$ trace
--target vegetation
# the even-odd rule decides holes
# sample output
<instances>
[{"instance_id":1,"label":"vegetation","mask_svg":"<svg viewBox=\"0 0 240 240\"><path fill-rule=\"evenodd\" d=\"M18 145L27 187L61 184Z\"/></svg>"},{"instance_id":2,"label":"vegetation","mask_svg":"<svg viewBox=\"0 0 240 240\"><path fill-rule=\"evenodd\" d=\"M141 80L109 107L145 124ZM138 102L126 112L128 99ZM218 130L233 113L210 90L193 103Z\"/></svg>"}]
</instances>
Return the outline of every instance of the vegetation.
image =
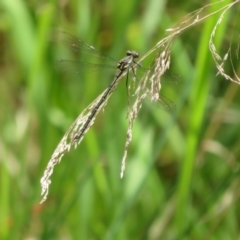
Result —
<instances>
[{"instance_id":1,"label":"vegetation","mask_svg":"<svg viewBox=\"0 0 240 240\"><path fill-rule=\"evenodd\" d=\"M1 0L0 31L0 164L0 239L163 239L237 239L239 235L239 160L240 155L239 124L240 115L239 78L239 24L238 16L239 1L220 1L188 14L202 6L202 2L178 1L132 1L61 1L40 2L17 0ZM129 106L124 77L104 108L98 115L93 125L77 148L67 152L55 167L46 201L42 204L40 180L55 149L69 127L83 110L108 87L116 72L99 69L79 74L64 73L54 68L58 59L76 60L79 56L67 46L55 43L53 32L55 28L63 29L118 60L124 57L127 49L139 52L142 67L157 69L156 62L163 57L162 53L168 49L171 59L169 72L180 76L181 84L162 83L160 92L176 103L176 111L163 111L150 102L144 101L136 119L127 116L128 107L135 102L131 96ZM120 178L121 166L127 138L128 123L133 123L132 138L128 150L124 178Z\"/></svg>"}]
</instances>

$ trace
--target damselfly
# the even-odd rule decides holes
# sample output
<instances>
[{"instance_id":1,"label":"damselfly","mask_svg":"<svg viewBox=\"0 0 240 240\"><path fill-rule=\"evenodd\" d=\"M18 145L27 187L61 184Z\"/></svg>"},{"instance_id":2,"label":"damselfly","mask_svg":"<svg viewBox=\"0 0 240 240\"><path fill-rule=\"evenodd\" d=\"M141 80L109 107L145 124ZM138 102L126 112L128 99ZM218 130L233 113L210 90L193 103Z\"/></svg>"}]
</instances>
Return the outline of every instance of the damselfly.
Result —
<instances>
[{"instance_id":1,"label":"damselfly","mask_svg":"<svg viewBox=\"0 0 240 240\"><path fill-rule=\"evenodd\" d=\"M93 124L95 119L97 115L104 107L107 103L109 98L116 88L122 76L126 73L127 75L126 85L128 86L128 73L131 71L133 74L135 79L137 79L135 68L142 68L140 64L136 60L139 56L138 52L132 51L126 51L126 57L118 62L114 59L106 55L102 54L93 47L80 40L69 34L64 31L57 31L58 35L60 36L61 40L70 46L75 52L80 53L85 53L95 57L109 60L116 64L115 66L111 65L99 64L80 61L76 61L62 60L59 61L62 70L70 70L75 72L79 72L79 69L87 67L102 68L112 68L119 69L115 75L113 80L107 89L94 100L78 117L75 121L70 127L65 134L55 150L44 172L44 175L41 179L42 192L43 198L41 202L45 201L47 197L50 183L51 183L50 177L52 174L55 165L59 163L64 154L70 150L71 146L77 146L81 141L86 133ZM156 99L154 95L154 98L165 106L165 110L171 110L175 105L168 99L166 97L164 101L158 97ZM137 108L139 108L139 104L144 97L146 96L142 95L136 103ZM139 91L136 91L136 95L139 95Z\"/></svg>"}]
</instances>

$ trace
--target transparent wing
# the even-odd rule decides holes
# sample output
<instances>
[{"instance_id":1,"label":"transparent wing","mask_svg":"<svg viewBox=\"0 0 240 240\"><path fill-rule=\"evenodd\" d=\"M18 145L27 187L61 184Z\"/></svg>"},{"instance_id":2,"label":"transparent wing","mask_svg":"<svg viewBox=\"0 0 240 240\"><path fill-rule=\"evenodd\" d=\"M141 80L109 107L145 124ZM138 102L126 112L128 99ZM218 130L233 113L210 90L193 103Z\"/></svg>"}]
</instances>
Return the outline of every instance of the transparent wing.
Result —
<instances>
[{"instance_id":1,"label":"transparent wing","mask_svg":"<svg viewBox=\"0 0 240 240\"><path fill-rule=\"evenodd\" d=\"M161 79L161 82L165 83L176 84L182 83L182 76L179 74L171 72L168 72L164 73Z\"/></svg>"},{"instance_id":2,"label":"transparent wing","mask_svg":"<svg viewBox=\"0 0 240 240\"><path fill-rule=\"evenodd\" d=\"M147 96L145 101L148 101L149 102L157 108L163 110L167 112L171 112L171 113L175 112L176 108L176 105L172 100L165 96L161 94L159 95L159 99L156 100L152 98L150 94L147 95L149 96Z\"/></svg>"},{"instance_id":3,"label":"transparent wing","mask_svg":"<svg viewBox=\"0 0 240 240\"><path fill-rule=\"evenodd\" d=\"M167 71L161 76L161 82L166 83L173 84L177 84L182 83L182 76L179 74ZM142 66L142 65L138 63L138 67L137 70L140 74L140 76L145 74L146 71L150 71L154 70L150 68L146 68Z\"/></svg>"},{"instance_id":4,"label":"transparent wing","mask_svg":"<svg viewBox=\"0 0 240 240\"><path fill-rule=\"evenodd\" d=\"M85 71L91 71L95 69L103 69L103 68L115 70L115 71L117 70L117 66L114 66L102 64L89 63L89 62L76 61L61 59L62 60L58 60L56 64L56 70L60 71L61 72L72 73L77 74L81 73Z\"/></svg>"},{"instance_id":5,"label":"transparent wing","mask_svg":"<svg viewBox=\"0 0 240 240\"><path fill-rule=\"evenodd\" d=\"M118 63L118 61L111 57L104 54L97 50L92 46L86 43L82 40L70 34L63 30L55 30L52 35L52 37L53 41L62 43L68 47L69 47L76 53L84 53L95 57L109 60L112 62Z\"/></svg>"},{"instance_id":6,"label":"transparent wing","mask_svg":"<svg viewBox=\"0 0 240 240\"><path fill-rule=\"evenodd\" d=\"M95 69L100 69L104 68L111 69L117 69L118 63L116 60L102 53L97 50L92 46L88 44L74 36L62 30L55 30L52 35L53 41L57 42L62 43L71 49L73 52L78 53L78 57L79 61L75 61L63 59L58 60L56 63L56 69L61 72L72 73L77 73L75 74L81 73L88 70L91 71ZM104 64L107 60L108 64ZM90 56L90 61L89 59Z\"/></svg>"},{"instance_id":7,"label":"transparent wing","mask_svg":"<svg viewBox=\"0 0 240 240\"><path fill-rule=\"evenodd\" d=\"M138 73L134 76L134 75L131 70L129 75L130 75L133 80L129 81L128 92L127 96L129 97L129 102L131 106L135 100L136 102L136 98L142 98L138 96L144 95L144 91L146 94L144 98L144 102L149 103L153 105L157 108L165 111L173 113L175 111L176 107L175 103L170 99L164 95L159 93L161 88L160 85L160 80L157 87L156 85L156 91L154 88L155 86L152 86L150 81L144 83L143 78L139 79L138 77ZM173 84L177 84L181 82L181 77L177 74L168 73L170 74L165 76L165 78L161 78L161 82ZM138 70L142 71L143 70L140 66L140 68L137 68L137 73L138 71Z\"/></svg>"}]
</instances>

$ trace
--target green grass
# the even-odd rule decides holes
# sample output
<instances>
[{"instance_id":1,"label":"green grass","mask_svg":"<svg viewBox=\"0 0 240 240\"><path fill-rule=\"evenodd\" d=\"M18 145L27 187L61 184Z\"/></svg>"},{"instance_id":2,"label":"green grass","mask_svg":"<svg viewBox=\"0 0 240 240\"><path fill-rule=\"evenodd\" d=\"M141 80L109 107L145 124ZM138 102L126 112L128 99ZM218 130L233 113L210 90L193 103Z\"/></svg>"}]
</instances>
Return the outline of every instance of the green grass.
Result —
<instances>
[{"instance_id":1,"label":"green grass","mask_svg":"<svg viewBox=\"0 0 240 240\"><path fill-rule=\"evenodd\" d=\"M127 49L136 50L142 56L162 39L165 29L170 28L190 11L200 7L188 1L166 3L162 1L74 1L67 2L65 6L58 6L56 0L43 4L18 0L12 1L2 0L0 20L0 132L0 239L152 239L237 239L239 235L238 213L239 187L239 137L240 99L237 85L218 76L208 45L211 32L219 16L215 15L203 22L187 30L175 39L171 56L171 71L180 74L183 81L177 85L164 84L161 91L176 103L176 112L172 114L162 111L148 103L144 105L134 125L132 142L129 149L124 177L120 179L121 160L123 155L128 121L126 117L127 104L125 83L124 78L111 97L108 104L98 117L78 148L67 153L55 168L47 201L40 206L41 195L40 179L54 150L65 132L81 111L101 93L110 83L114 73L96 71L82 76L70 74L63 75L53 68L58 57L74 60L74 55L65 49L56 49L49 36L54 28L60 28L83 39L100 50L117 59L123 58ZM235 21L236 25L231 24L237 17L236 7L227 15L220 26L214 39L217 48L222 52L226 52L233 28L239 29L239 21ZM233 63L239 73L238 59L233 55ZM231 66L226 64L226 68L231 72ZM237 41L234 37L233 45L237 46ZM147 59L143 64L151 61Z\"/></svg>"}]
</instances>

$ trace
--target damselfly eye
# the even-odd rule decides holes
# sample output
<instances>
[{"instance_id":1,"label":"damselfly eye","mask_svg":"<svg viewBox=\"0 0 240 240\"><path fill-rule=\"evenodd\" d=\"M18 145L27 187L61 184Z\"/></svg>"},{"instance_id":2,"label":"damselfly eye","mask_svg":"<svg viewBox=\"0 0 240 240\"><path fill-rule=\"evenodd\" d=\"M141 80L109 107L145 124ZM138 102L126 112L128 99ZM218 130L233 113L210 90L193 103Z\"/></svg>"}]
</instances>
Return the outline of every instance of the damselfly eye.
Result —
<instances>
[{"instance_id":1,"label":"damselfly eye","mask_svg":"<svg viewBox=\"0 0 240 240\"><path fill-rule=\"evenodd\" d=\"M132 51L129 51L129 49L126 53L127 56L131 56L132 55Z\"/></svg>"},{"instance_id":2,"label":"damselfly eye","mask_svg":"<svg viewBox=\"0 0 240 240\"><path fill-rule=\"evenodd\" d=\"M140 55L136 52L132 52L132 56L135 58L138 58L139 56Z\"/></svg>"}]
</instances>

